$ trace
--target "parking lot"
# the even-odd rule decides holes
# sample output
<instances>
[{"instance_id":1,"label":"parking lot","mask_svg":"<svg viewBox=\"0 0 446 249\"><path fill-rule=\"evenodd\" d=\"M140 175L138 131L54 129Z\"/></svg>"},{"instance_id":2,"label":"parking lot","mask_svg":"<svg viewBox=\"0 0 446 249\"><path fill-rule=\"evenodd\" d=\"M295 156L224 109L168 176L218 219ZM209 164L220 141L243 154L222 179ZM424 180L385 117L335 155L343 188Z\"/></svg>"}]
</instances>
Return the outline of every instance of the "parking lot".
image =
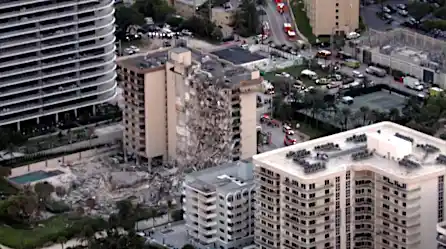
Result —
<instances>
[{"instance_id":1,"label":"parking lot","mask_svg":"<svg viewBox=\"0 0 446 249\"><path fill-rule=\"evenodd\" d=\"M408 17L404 17L396 13L391 14L394 20L390 25L388 21L382 20L376 13L382 11L382 4L372 4L370 5L365 5L361 7L360 12L364 22L369 28L377 30L384 31L388 29L397 27L406 21L407 21ZM396 8L396 5L401 4L407 4L407 1L403 0L389 0L385 1L385 5L389 5Z\"/></svg>"},{"instance_id":2,"label":"parking lot","mask_svg":"<svg viewBox=\"0 0 446 249\"><path fill-rule=\"evenodd\" d=\"M406 98L404 96L394 93L390 93L387 91L379 91L359 96L355 97L353 104L348 106L353 112L357 111L363 106L368 106L371 110L388 111L393 108L397 108L399 109L403 108L406 102ZM343 107L347 105L344 104L339 104Z\"/></svg>"}]
</instances>

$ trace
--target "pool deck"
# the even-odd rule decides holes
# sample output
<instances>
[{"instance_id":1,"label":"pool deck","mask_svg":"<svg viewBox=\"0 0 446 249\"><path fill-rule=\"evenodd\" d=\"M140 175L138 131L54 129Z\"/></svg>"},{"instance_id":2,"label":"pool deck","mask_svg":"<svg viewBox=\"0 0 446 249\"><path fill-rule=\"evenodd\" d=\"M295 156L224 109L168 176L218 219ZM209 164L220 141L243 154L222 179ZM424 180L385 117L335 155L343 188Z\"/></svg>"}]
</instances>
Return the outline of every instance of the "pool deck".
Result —
<instances>
[{"instance_id":1,"label":"pool deck","mask_svg":"<svg viewBox=\"0 0 446 249\"><path fill-rule=\"evenodd\" d=\"M45 181L49 182L53 185L63 185L60 181L60 177L66 175L73 175L70 170L69 168L55 167L48 167L40 168L29 171L25 168L26 169L16 170L13 169L12 174L8 177L9 181L10 182L17 186L21 186L24 185L29 184L33 185L39 182ZM53 171L59 171L64 172L57 175L52 176L29 182L25 183L19 183L14 181L13 178L21 177L21 176L29 174L34 172L38 172L39 171L46 171L44 172Z\"/></svg>"}]
</instances>

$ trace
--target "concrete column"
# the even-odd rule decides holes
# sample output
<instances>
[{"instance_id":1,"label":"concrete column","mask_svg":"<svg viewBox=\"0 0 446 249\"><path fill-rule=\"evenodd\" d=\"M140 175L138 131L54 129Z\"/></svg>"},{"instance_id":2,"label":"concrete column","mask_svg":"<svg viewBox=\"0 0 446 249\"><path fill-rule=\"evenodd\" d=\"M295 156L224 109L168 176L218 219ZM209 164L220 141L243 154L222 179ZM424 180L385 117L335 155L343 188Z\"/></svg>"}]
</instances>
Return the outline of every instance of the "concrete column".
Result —
<instances>
[{"instance_id":1,"label":"concrete column","mask_svg":"<svg viewBox=\"0 0 446 249\"><path fill-rule=\"evenodd\" d=\"M59 121L59 115L57 112L55 115L55 120L57 124Z\"/></svg>"},{"instance_id":2,"label":"concrete column","mask_svg":"<svg viewBox=\"0 0 446 249\"><path fill-rule=\"evenodd\" d=\"M21 130L20 123L21 122L17 122L17 131L20 131Z\"/></svg>"},{"instance_id":3,"label":"concrete column","mask_svg":"<svg viewBox=\"0 0 446 249\"><path fill-rule=\"evenodd\" d=\"M92 110L93 116L96 116L96 108L94 104L92 107Z\"/></svg>"},{"instance_id":4,"label":"concrete column","mask_svg":"<svg viewBox=\"0 0 446 249\"><path fill-rule=\"evenodd\" d=\"M76 117L78 117L78 114L77 109L74 109L75 118Z\"/></svg>"}]
</instances>

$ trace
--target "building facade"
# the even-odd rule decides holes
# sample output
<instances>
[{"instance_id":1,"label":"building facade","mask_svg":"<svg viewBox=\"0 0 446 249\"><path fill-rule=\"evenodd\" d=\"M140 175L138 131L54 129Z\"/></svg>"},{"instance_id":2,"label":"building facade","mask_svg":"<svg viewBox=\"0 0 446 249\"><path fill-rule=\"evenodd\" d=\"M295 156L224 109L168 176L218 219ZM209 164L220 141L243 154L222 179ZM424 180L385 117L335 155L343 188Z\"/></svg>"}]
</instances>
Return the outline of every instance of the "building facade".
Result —
<instances>
[{"instance_id":1,"label":"building facade","mask_svg":"<svg viewBox=\"0 0 446 249\"><path fill-rule=\"evenodd\" d=\"M254 237L254 198L253 165L250 163L245 163L240 161L215 167L192 173L186 176L184 184L183 197L183 201L184 219L186 223L188 233L191 239L190 241L196 248L237 249L252 245Z\"/></svg>"},{"instance_id":2,"label":"building facade","mask_svg":"<svg viewBox=\"0 0 446 249\"><path fill-rule=\"evenodd\" d=\"M128 152L137 156L144 160L161 159L165 161L175 160L189 166L201 164L204 168L209 163L214 165L226 161L245 159L250 157L256 153L256 95L255 90L260 84L260 76L258 71L253 72L243 68L234 66L212 55L206 55L199 51L182 47L178 47L169 50L156 52L143 56L131 58L118 62L123 78L125 105L123 118L125 127L124 144Z\"/></svg>"},{"instance_id":3,"label":"building facade","mask_svg":"<svg viewBox=\"0 0 446 249\"><path fill-rule=\"evenodd\" d=\"M444 180L446 157L443 153L446 147L446 142L411 129L388 122L384 122L318 139L254 156L256 185L258 184L256 203L256 226L255 241L259 249L285 248L289 249L304 248L339 248L343 249L358 248L394 248L398 249L437 248L437 223L444 221Z\"/></svg>"},{"instance_id":4,"label":"building facade","mask_svg":"<svg viewBox=\"0 0 446 249\"><path fill-rule=\"evenodd\" d=\"M50 116L57 122L58 114L64 112L72 112L77 116L77 110L94 106L108 101L116 97L115 48L113 0L58 1L40 0L38 1L5 1L0 4L0 68L0 126L14 124L20 130L20 122L32 120L37 125L41 118Z\"/></svg>"},{"instance_id":5,"label":"building facade","mask_svg":"<svg viewBox=\"0 0 446 249\"><path fill-rule=\"evenodd\" d=\"M359 0L337 0L328 2L323 0L304 0L304 4L306 13L312 28L313 34L317 36L322 35L331 35L340 32L348 33L357 30L359 23Z\"/></svg>"}]
</instances>

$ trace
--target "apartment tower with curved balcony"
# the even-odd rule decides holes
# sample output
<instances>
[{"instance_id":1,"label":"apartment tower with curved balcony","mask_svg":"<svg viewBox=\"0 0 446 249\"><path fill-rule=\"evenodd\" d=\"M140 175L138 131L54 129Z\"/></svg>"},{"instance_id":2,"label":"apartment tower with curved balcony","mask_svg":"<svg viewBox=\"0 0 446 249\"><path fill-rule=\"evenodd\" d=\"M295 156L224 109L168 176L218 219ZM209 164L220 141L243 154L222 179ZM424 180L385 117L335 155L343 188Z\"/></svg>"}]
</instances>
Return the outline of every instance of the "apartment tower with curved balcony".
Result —
<instances>
[{"instance_id":1,"label":"apartment tower with curved balcony","mask_svg":"<svg viewBox=\"0 0 446 249\"><path fill-rule=\"evenodd\" d=\"M255 167L255 181L258 186L256 200L255 242L259 249L424 249L437 249L446 243L444 237L444 192L446 168L446 142L406 127L389 122L383 122L317 139L253 156Z\"/></svg>"},{"instance_id":2,"label":"apartment tower with curved balcony","mask_svg":"<svg viewBox=\"0 0 446 249\"><path fill-rule=\"evenodd\" d=\"M1 0L0 5L0 126L13 125L20 129L21 122L32 122L39 124L42 119L50 118L56 122L60 114L76 115L87 110L94 113L95 106L113 99L116 95L115 51L114 20L114 13L113 0Z\"/></svg>"}]
</instances>

